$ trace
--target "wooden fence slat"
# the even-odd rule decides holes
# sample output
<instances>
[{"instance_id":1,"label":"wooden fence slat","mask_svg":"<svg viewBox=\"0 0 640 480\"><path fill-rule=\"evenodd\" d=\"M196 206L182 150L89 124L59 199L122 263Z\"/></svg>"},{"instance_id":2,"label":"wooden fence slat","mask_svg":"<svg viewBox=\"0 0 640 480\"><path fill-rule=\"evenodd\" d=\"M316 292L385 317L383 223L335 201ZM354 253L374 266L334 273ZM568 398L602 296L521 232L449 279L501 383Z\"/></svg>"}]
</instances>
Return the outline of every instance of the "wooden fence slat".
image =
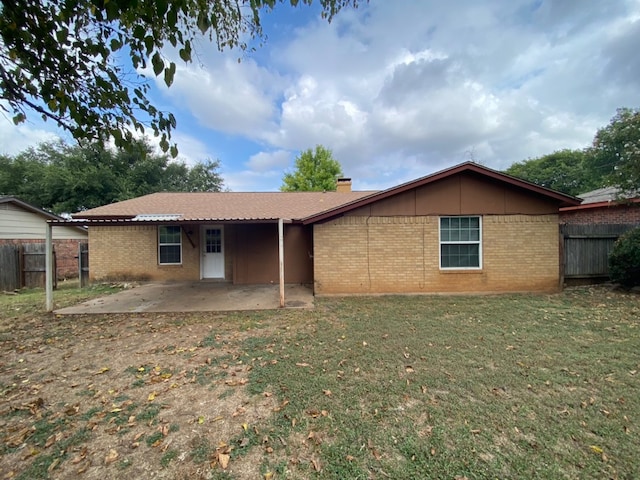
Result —
<instances>
[{"instance_id":1,"label":"wooden fence slat","mask_svg":"<svg viewBox=\"0 0 640 480\"><path fill-rule=\"evenodd\" d=\"M21 288L20 267L20 248L16 245L2 245L0 248L0 290L5 291L12 291Z\"/></svg>"}]
</instances>

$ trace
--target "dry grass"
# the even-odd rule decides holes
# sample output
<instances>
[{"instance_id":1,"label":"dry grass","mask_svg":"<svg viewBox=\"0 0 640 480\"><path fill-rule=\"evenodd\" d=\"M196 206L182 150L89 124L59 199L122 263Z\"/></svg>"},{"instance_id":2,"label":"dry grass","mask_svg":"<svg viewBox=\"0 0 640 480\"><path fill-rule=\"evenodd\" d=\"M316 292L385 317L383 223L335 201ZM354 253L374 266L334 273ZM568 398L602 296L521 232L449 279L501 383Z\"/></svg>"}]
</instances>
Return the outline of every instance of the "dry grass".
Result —
<instances>
[{"instance_id":1,"label":"dry grass","mask_svg":"<svg viewBox=\"0 0 640 480\"><path fill-rule=\"evenodd\" d=\"M638 422L639 406L640 297L601 288L576 288L557 295L513 295L482 297L386 297L319 300L315 311L277 311L240 314L176 314L55 317L42 313L37 293L0 298L0 355L0 478L251 478L616 478L640 478ZM80 300L77 290L56 294L61 302Z\"/></svg>"}]
</instances>

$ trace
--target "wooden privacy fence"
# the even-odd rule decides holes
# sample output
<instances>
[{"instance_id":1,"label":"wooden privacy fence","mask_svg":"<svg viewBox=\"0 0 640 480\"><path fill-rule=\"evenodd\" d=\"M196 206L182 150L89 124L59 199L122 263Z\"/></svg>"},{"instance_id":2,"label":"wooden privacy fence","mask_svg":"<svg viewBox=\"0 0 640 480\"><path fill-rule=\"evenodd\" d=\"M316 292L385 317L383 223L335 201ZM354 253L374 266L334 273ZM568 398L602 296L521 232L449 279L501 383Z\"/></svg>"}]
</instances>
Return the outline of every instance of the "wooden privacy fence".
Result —
<instances>
[{"instance_id":1,"label":"wooden privacy fence","mask_svg":"<svg viewBox=\"0 0 640 480\"><path fill-rule=\"evenodd\" d=\"M564 258L563 272L565 279L594 278L609 278L608 257L617 238L622 234L635 227L635 225L621 224L563 224L560 228Z\"/></svg>"},{"instance_id":2,"label":"wooden privacy fence","mask_svg":"<svg viewBox=\"0 0 640 480\"><path fill-rule=\"evenodd\" d=\"M36 287L44 287L46 279L46 245L43 243L26 243L18 245L4 245L0 246L0 290L6 291L10 291L25 287L31 288ZM55 269L56 262L55 249L53 259ZM54 275L54 289L56 286L56 275Z\"/></svg>"}]
</instances>

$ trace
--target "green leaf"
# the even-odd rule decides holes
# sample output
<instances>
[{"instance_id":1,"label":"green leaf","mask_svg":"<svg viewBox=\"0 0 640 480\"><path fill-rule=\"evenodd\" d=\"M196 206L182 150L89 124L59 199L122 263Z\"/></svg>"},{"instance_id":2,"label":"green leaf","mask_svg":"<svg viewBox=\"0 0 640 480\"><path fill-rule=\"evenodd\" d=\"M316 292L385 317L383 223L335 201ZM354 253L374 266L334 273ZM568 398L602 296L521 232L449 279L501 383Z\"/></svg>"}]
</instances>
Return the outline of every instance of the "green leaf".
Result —
<instances>
[{"instance_id":1,"label":"green leaf","mask_svg":"<svg viewBox=\"0 0 640 480\"><path fill-rule=\"evenodd\" d=\"M206 15L202 13L201 12L198 16L197 21L197 25L203 35L207 32L211 25Z\"/></svg>"},{"instance_id":2,"label":"green leaf","mask_svg":"<svg viewBox=\"0 0 640 480\"><path fill-rule=\"evenodd\" d=\"M115 38L111 40L110 45L111 51L114 52L118 51L121 48L123 44L122 43L119 39L115 39Z\"/></svg>"},{"instance_id":3,"label":"green leaf","mask_svg":"<svg viewBox=\"0 0 640 480\"><path fill-rule=\"evenodd\" d=\"M187 39L184 44L184 48L183 48L179 50L179 54L181 59L186 62L190 62L191 60L191 46L189 41Z\"/></svg>"},{"instance_id":4,"label":"green leaf","mask_svg":"<svg viewBox=\"0 0 640 480\"><path fill-rule=\"evenodd\" d=\"M166 20L167 23L170 28L175 28L177 24L177 18L178 12L176 8L172 5L169 9L167 13Z\"/></svg>"},{"instance_id":5,"label":"green leaf","mask_svg":"<svg viewBox=\"0 0 640 480\"><path fill-rule=\"evenodd\" d=\"M171 86L174 80L175 73L176 71L176 67L175 63L171 62L168 68L165 68L164 72L164 76L165 84L169 87Z\"/></svg>"},{"instance_id":6,"label":"green leaf","mask_svg":"<svg viewBox=\"0 0 640 480\"><path fill-rule=\"evenodd\" d=\"M146 49L147 54L149 54L153 51L155 40L154 42L154 37L150 35L149 35L145 37L144 41Z\"/></svg>"},{"instance_id":7,"label":"green leaf","mask_svg":"<svg viewBox=\"0 0 640 480\"><path fill-rule=\"evenodd\" d=\"M21 112L17 114L12 119L14 124L17 125L25 121L26 119L26 115L23 113Z\"/></svg>"},{"instance_id":8,"label":"green leaf","mask_svg":"<svg viewBox=\"0 0 640 480\"><path fill-rule=\"evenodd\" d=\"M168 5L168 1L166 0L157 0L155 1L156 5L156 10L159 17L163 17L167 11Z\"/></svg>"},{"instance_id":9,"label":"green leaf","mask_svg":"<svg viewBox=\"0 0 640 480\"><path fill-rule=\"evenodd\" d=\"M164 63L159 53L160 52L155 52L151 60L152 60L152 64L154 73L157 76L161 74L165 67Z\"/></svg>"}]
</instances>

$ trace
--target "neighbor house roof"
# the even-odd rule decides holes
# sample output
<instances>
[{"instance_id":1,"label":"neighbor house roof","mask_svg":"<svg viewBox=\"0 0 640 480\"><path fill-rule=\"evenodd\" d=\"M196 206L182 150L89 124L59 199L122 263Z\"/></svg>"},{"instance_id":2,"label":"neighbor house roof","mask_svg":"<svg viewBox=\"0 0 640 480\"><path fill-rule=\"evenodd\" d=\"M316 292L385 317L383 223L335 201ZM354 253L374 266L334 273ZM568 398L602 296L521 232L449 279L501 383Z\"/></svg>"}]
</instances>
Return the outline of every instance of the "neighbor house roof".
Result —
<instances>
[{"instance_id":1,"label":"neighbor house roof","mask_svg":"<svg viewBox=\"0 0 640 480\"><path fill-rule=\"evenodd\" d=\"M580 205L567 207L559 209L563 211L580 210L623 205L631 203L640 203L640 196L636 196L631 198L621 198L621 190L616 187L605 187L580 194L578 197L582 200Z\"/></svg>"},{"instance_id":2,"label":"neighbor house roof","mask_svg":"<svg viewBox=\"0 0 640 480\"><path fill-rule=\"evenodd\" d=\"M13 196L0 196L0 205L12 204L23 210L37 215L42 217L46 220L52 220L60 222L64 222L67 220L62 217L50 212L33 205ZM87 232L86 229L81 226L75 226L78 230L83 232L86 236Z\"/></svg>"},{"instance_id":3,"label":"neighbor house roof","mask_svg":"<svg viewBox=\"0 0 640 480\"><path fill-rule=\"evenodd\" d=\"M370 204L383 199L462 173L473 173L509 184L517 188L532 192L542 197L546 197L555 201L561 206L577 205L581 202L578 198L519 179L473 162L466 162L455 166L420 178L367 196L336 207L331 210L314 214L304 219L305 224L321 221Z\"/></svg>"},{"instance_id":4,"label":"neighbor house roof","mask_svg":"<svg viewBox=\"0 0 640 480\"><path fill-rule=\"evenodd\" d=\"M12 196L0 196L0 204L8 204L8 203L16 205L20 207L24 210L31 212L50 219L60 220L64 218L35 206L28 203L17 198Z\"/></svg>"},{"instance_id":5,"label":"neighbor house roof","mask_svg":"<svg viewBox=\"0 0 640 480\"><path fill-rule=\"evenodd\" d=\"M361 191L357 192L215 192L199 193L156 193L88 210L73 215L74 219L128 221L259 221L274 221L281 218L290 220L303 218L367 196L374 192Z\"/></svg>"}]
</instances>

